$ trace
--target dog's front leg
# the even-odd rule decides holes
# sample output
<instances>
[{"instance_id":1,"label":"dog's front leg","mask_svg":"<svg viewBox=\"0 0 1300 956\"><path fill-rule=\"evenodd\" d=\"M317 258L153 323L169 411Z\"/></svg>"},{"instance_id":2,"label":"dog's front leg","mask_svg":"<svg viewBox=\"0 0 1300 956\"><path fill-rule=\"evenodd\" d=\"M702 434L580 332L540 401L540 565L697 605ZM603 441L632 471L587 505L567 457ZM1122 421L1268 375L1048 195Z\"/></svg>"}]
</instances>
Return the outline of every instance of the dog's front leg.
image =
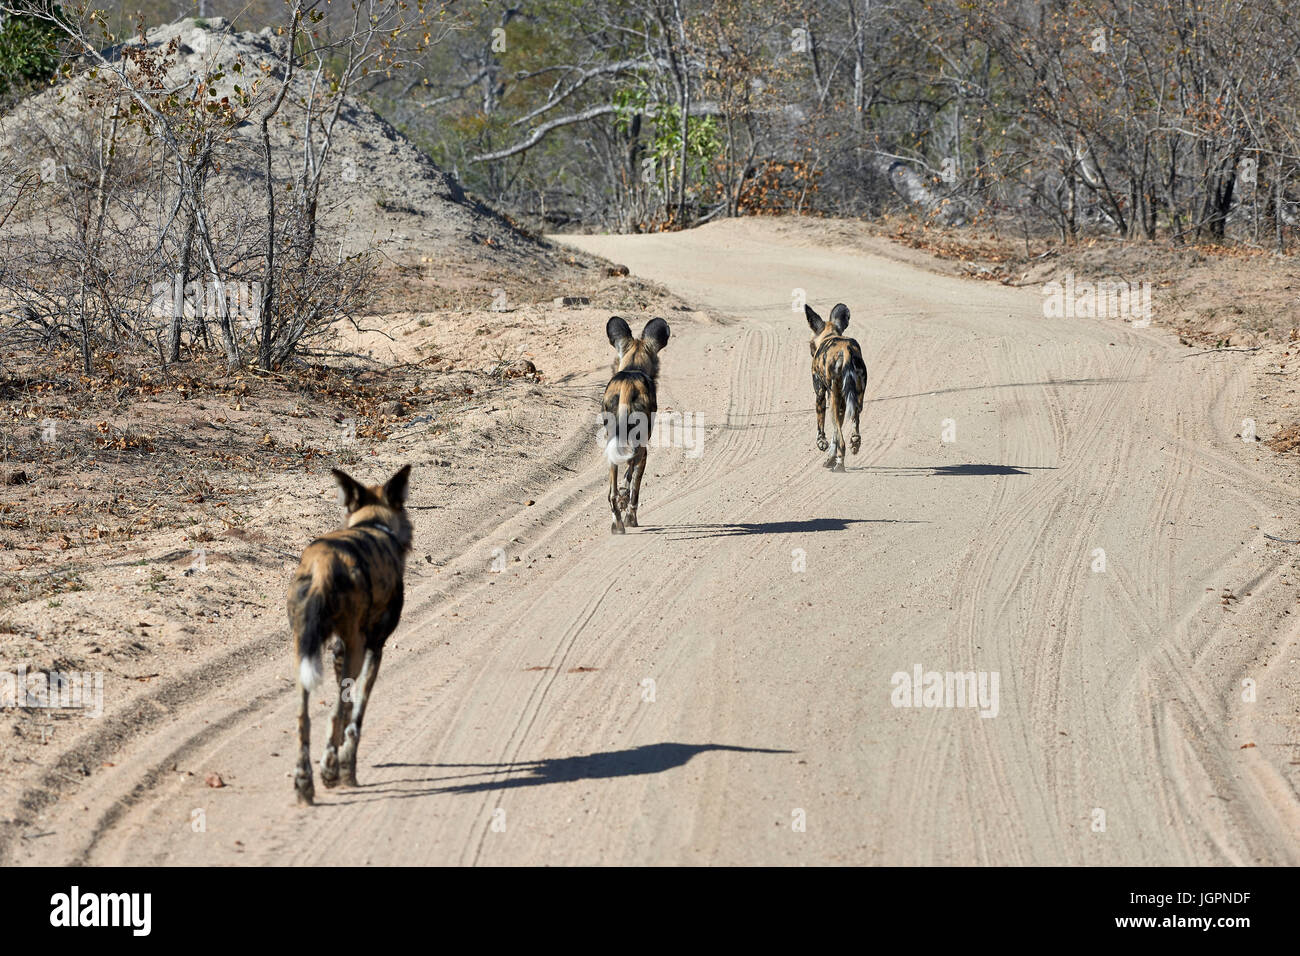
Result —
<instances>
[{"instance_id":1,"label":"dog's front leg","mask_svg":"<svg viewBox=\"0 0 1300 956\"><path fill-rule=\"evenodd\" d=\"M347 692L344 684L347 668L347 650L342 640L335 636L333 643L334 668L338 690L332 716L332 728L321 762L321 771L322 781L326 788L333 788L338 784L339 778L338 750L342 743L346 722L344 709Z\"/></svg>"},{"instance_id":2,"label":"dog's front leg","mask_svg":"<svg viewBox=\"0 0 1300 956\"><path fill-rule=\"evenodd\" d=\"M628 474L630 491L625 512L625 524L632 527L638 527L637 511L639 504L640 487L648 456L648 451L645 446L641 446L629 466Z\"/></svg>"}]
</instances>

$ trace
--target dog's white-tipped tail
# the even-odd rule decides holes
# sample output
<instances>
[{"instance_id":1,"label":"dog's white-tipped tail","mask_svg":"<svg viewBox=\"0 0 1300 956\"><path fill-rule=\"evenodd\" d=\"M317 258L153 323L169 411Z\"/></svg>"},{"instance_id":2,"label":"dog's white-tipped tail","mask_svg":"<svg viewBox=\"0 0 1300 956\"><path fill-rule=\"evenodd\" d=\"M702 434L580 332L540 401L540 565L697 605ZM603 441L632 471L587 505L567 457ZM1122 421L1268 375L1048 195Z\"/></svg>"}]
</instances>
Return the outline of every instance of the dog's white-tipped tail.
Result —
<instances>
[{"instance_id":1,"label":"dog's white-tipped tail","mask_svg":"<svg viewBox=\"0 0 1300 956\"><path fill-rule=\"evenodd\" d=\"M320 684L322 677L322 662L319 652L301 659L299 663L298 679L301 686L308 691L314 691Z\"/></svg>"},{"instance_id":2,"label":"dog's white-tipped tail","mask_svg":"<svg viewBox=\"0 0 1300 956\"><path fill-rule=\"evenodd\" d=\"M606 457L612 467L624 464L632 459L636 452L636 447L629 435L628 426L629 408L620 402L614 421L606 420L606 433L608 438L606 446Z\"/></svg>"},{"instance_id":3,"label":"dog's white-tipped tail","mask_svg":"<svg viewBox=\"0 0 1300 956\"><path fill-rule=\"evenodd\" d=\"M310 693L322 682L322 647L330 626L321 623L325 601L321 592L315 588L310 578L301 580L291 596L290 607L290 616L295 635L295 646L298 663L298 679L301 686Z\"/></svg>"},{"instance_id":4,"label":"dog's white-tipped tail","mask_svg":"<svg viewBox=\"0 0 1300 956\"><path fill-rule=\"evenodd\" d=\"M607 459L611 465L615 466L624 464L633 458L634 451L631 447L619 445L617 436L609 438L606 447L606 453Z\"/></svg>"}]
</instances>

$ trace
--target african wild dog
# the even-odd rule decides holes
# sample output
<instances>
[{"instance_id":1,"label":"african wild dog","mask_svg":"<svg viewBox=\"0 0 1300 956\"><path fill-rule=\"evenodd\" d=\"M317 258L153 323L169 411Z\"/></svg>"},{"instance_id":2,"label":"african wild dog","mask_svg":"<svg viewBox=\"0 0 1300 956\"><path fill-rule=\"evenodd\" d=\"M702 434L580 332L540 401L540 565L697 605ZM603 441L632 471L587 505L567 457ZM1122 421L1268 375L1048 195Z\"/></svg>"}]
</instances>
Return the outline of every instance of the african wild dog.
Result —
<instances>
[{"instance_id":1,"label":"african wild dog","mask_svg":"<svg viewBox=\"0 0 1300 956\"><path fill-rule=\"evenodd\" d=\"M845 445L843 427L846 414L852 416L853 424L851 450L856 456L860 447L859 419L864 399L867 380L867 372L858 342L843 335L850 318L849 308L841 302L833 308L828 324L809 306L805 305L806 318L813 334L810 345L812 357L812 376L816 402L817 430L817 448L825 452L828 447L824 425L827 395L830 396L836 438L835 449L824 465L834 471L844 471Z\"/></svg>"},{"instance_id":2,"label":"african wild dog","mask_svg":"<svg viewBox=\"0 0 1300 956\"><path fill-rule=\"evenodd\" d=\"M607 322L607 337L618 353L613 365L614 374L605 389L602 405L609 473L608 498L612 514L611 533L625 533L626 526L636 527L640 488L647 457L647 450L657 409L658 354L668 344L670 332L668 323L663 318L653 318L645 325L641 338L635 338L626 322L616 315ZM626 464L623 488L619 491L616 483L619 464Z\"/></svg>"},{"instance_id":3,"label":"african wild dog","mask_svg":"<svg viewBox=\"0 0 1300 956\"><path fill-rule=\"evenodd\" d=\"M341 783L356 787L356 751L365 710L380 665L384 643L396 627L403 607L405 559L412 543L412 528L405 511L410 465L404 467L382 486L363 486L339 469L331 469L339 485L339 501L347 510L346 526L316 539L304 551L288 592L288 614L294 636L301 700L298 723L300 747L294 783L300 803L310 805L315 798L310 755L309 695L321 683L321 649L331 637L339 696L333 711L333 729L321 762L322 783L331 788ZM350 718L344 715L344 703L352 700ZM345 678L352 682L350 696L343 684Z\"/></svg>"}]
</instances>

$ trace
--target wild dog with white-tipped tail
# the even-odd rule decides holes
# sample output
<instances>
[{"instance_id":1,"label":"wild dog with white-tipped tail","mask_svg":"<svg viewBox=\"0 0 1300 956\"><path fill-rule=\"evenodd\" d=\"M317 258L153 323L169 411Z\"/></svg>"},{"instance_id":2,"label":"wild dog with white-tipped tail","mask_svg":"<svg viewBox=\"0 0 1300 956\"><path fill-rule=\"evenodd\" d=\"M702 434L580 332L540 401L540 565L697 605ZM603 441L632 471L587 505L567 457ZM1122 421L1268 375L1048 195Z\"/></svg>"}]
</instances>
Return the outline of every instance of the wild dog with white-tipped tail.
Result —
<instances>
[{"instance_id":1,"label":"wild dog with white-tipped tail","mask_svg":"<svg viewBox=\"0 0 1300 956\"><path fill-rule=\"evenodd\" d=\"M669 324L662 318L653 318L646 324L640 337L634 337L626 321L616 315L608 321L606 331L610 344L618 351L612 367L614 373L605 390L602 405L609 476L608 498L612 514L611 533L623 534L628 526L636 528L640 489L647 457L647 450L657 409L657 379L659 371L659 354L668 344L670 333ZM622 489L618 488L618 467L626 465Z\"/></svg>"},{"instance_id":2,"label":"wild dog with white-tipped tail","mask_svg":"<svg viewBox=\"0 0 1300 956\"><path fill-rule=\"evenodd\" d=\"M410 469L408 464L381 486L363 486L339 469L332 469L347 516L345 527L316 539L306 548L288 590L288 614L293 634L301 699L298 723L300 745L294 785L300 804L311 805L315 797L310 755L309 696L321 681L321 654L326 641L333 638L333 661L340 692L333 711L333 729L321 762L321 780L328 789L339 785L356 786L356 753L364 714L380 665L384 644L398 624L403 605L405 560L412 543L412 528L405 510Z\"/></svg>"},{"instance_id":3,"label":"wild dog with white-tipped tail","mask_svg":"<svg viewBox=\"0 0 1300 956\"><path fill-rule=\"evenodd\" d=\"M851 416L854 423L850 449L855 456L860 450L859 420L864 400L867 381L867 370L857 341L844 335L850 316L848 307L842 303L834 305L829 322L824 321L810 306L805 305L806 318L811 329L812 376L816 402L817 448L825 452L829 446L825 433L825 412L829 396L835 431L835 447L824 466L834 471L844 472L845 443L843 425L846 417Z\"/></svg>"}]
</instances>

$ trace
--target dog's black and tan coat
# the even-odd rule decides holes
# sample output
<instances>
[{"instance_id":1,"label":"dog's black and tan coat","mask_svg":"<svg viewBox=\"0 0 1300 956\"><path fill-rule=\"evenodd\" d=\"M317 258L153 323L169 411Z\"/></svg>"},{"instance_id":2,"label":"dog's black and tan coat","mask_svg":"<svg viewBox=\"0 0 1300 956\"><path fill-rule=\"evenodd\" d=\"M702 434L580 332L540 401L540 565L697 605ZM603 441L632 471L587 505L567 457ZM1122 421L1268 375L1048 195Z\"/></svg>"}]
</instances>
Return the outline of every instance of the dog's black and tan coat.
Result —
<instances>
[{"instance_id":1,"label":"dog's black and tan coat","mask_svg":"<svg viewBox=\"0 0 1300 956\"><path fill-rule=\"evenodd\" d=\"M662 318L651 319L644 328L640 338L634 337L626 321L616 316L609 319L606 330L609 342L618 351L613 366L614 374L604 392L602 407L609 475L608 498L612 514L611 533L624 533L627 526L636 527L640 488L647 457L647 450L657 409L657 381L659 370L659 353L668 344L670 333L669 324ZM618 488L618 468L626 464L623 488Z\"/></svg>"},{"instance_id":2,"label":"dog's black and tan coat","mask_svg":"<svg viewBox=\"0 0 1300 956\"><path fill-rule=\"evenodd\" d=\"M851 450L856 456L860 447L859 419L864 400L867 377L867 372L858 342L843 335L850 318L849 308L841 302L833 308L829 322L824 321L810 306L805 305L806 318L811 329L812 376L816 402L817 432L817 448L823 451L828 450L824 421L828 397L830 401L835 431L835 448L824 465L834 471L844 471L845 440L842 429L846 416L851 416L853 423Z\"/></svg>"},{"instance_id":3,"label":"dog's black and tan coat","mask_svg":"<svg viewBox=\"0 0 1300 956\"><path fill-rule=\"evenodd\" d=\"M309 695L321 681L321 653L326 641L333 637L335 675L340 689L334 709L332 731L320 767L324 786L356 785L356 752L365 709L380 666L384 644L397 625L403 607L405 562L412 543L412 529L405 510L410 469L408 464L382 486L363 486L340 470L333 470L347 514L346 526L318 538L306 548L288 590L288 614L294 638L301 697L299 720L300 747L294 783L300 803L311 804L314 798L310 751ZM344 711L350 699L350 714Z\"/></svg>"}]
</instances>

